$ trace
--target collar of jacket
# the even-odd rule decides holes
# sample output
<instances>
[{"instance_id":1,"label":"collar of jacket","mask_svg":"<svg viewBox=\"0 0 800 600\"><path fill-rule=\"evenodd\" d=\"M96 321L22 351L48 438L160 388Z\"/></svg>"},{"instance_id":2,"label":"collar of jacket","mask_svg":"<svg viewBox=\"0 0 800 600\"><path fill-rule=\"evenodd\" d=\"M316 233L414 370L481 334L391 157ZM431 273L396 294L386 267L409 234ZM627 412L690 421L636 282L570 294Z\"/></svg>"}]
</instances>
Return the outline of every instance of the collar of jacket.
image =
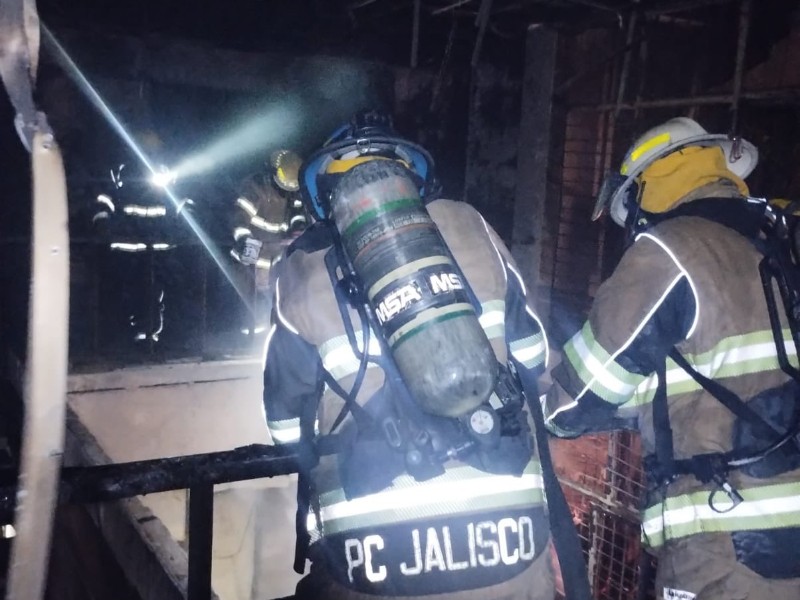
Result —
<instances>
[{"instance_id":1,"label":"collar of jacket","mask_svg":"<svg viewBox=\"0 0 800 600\"><path fill-rule=\"evenodd\" d=\"M752 240L758 237L764 223L766 206L766 202L752 202L738 194L734 196L729 194L725 196L713 195L709 196L703 195L684 203L667 213L656 215L647 214L647 225L640 232L667 220L685 216L702 218L719 224L731 229Z\"/></svg>"}]
</instances>

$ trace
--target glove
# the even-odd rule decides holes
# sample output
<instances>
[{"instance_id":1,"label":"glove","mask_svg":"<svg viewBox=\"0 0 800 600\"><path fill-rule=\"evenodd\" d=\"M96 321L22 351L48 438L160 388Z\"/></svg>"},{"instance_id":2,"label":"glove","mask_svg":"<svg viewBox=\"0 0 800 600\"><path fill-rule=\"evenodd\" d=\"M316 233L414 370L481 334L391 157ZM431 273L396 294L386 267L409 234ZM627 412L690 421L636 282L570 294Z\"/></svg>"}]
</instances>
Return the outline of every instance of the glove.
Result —
<instances>
[{"instance_id":1,"label":"glove","mask_svg":"<svg viewBox=\"0 0 800 600\"><path fill-rule=\"evenodd\" d=\"M262 246L262 242L254 238L248 237L243 237L237 243L237 252L241 263L247 265L255 265L260 255Z\"/></svg>"}]
</instances>

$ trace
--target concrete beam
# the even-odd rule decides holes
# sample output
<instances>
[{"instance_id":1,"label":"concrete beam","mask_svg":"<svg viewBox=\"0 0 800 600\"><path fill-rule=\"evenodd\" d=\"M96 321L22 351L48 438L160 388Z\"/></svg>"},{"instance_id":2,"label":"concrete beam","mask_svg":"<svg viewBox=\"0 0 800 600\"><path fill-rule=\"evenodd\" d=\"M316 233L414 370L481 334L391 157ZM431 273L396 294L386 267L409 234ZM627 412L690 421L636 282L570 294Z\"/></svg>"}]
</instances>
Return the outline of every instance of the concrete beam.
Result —
<instances>
[{"instance_id":1,"label":"concrete beam","mask_svg":"<svg viewBox=\"0 0 800 600\"><path fill-rule=\"evenodd\" d=\"M521 114L518 143L517 184L513 215L512 243L511 250L518 264L539 311L543 315L549 314L549 282L540 282L542 245L554 245L554 232L546 225L546 205L557 202L555 190L551 184L548 172L552 161L553 103L558 35L555 31L542 27L531 27L527 34L525 68L522 87Z\"/></svg>"}]
</instances>

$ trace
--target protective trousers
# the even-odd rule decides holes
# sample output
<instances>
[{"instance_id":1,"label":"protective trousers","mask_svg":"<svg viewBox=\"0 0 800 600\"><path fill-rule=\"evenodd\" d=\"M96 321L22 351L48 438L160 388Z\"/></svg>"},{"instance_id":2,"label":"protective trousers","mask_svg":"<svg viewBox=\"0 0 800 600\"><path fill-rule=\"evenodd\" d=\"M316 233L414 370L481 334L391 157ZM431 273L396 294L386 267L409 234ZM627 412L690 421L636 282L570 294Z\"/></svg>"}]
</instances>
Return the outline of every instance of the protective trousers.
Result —
<instances>
[{"instance_id":1,"label":"protective trousers","mask_svg":"<svg viewBox=\"0 0 800 600\"><path fill-rule=\"evenodd\" d=\"M391 600L553 600L555 596L554 584L549 547L532 563L530 567L512 579L496 585L470 590L421 596L390 596ZM298 583L295 600L381 600L381 597L366 594L348 589L326 575L322 567L312 565L311 572Z\"/></svg>"},{"instance_id":2,"label":"protective trousers","mask_svg":"<svg viewBox=\"0 0 800 600\"><path fill-rule=\"evenodd\" d=\"M738 561L730 535L726 534L700 534L668 542L659 555L655 595L656 599L681 600L800 600L800 578L788 579L767 579L757 574Z\"/></svg>"}]
</instances>

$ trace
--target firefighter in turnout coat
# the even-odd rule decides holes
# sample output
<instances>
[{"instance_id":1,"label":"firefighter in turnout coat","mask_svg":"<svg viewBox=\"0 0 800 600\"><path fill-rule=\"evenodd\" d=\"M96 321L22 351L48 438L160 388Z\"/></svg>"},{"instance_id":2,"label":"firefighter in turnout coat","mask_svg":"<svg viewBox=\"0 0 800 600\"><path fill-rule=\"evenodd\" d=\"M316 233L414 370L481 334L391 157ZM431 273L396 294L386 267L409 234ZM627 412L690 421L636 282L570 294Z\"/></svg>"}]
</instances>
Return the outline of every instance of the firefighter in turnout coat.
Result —
<instances>
[{"instance_id":1,"label":"firefighter in turnout coat","mask_svg":"<svg viewBox=\"0 0 800 600\"><path fill-rule=\"evenodd\" d=\"M239 263L255 269L255 285L260 292L268 289L270 269L279 259L284 247L305 229L307 220L299 194L298 172L301 162L300 157L291 150L283 149L272 153L265 169L247 178L242 184L236 203L232 232L233 244L229 254Z\"/></svg>"},{"instance_id":2,"label":"firefighter in turnout coat","mask_svg":"<svg viewBox=\"0 0 800 600\"><path fill-rule=\"evenodd\" d=\"M408 446L403 440L403 417L397 418L396 395L387 355L374 330L366 338L364 321L335 274L343 270L342 263L330 266L337 242L325 201L332 187L356 172L374 174L376 163L400 186L425 187L432 181L432 160L421 147L397 137L386 120L376 115L349 123L304 164L301 174L308 209L316 221L292 245L279 265L264 376L264 400L269 430L276 444L301 441L304 448L314 447L315 456L301 470L298 522L299 539L307 537L311 571L298 585L297 598L368 600L391 598L550 600L554 595L542 477L526 412L509 400L514 395L496 387L489 404L497 408L470 413L475 430L490 431L493 414L516 424L490 450L463 451L471 445L448 428L456 419L427 416L428 425L415 423L417 435ZM480 308L478 331L483 331L495 365L513 362L529 383L544 369L547 345L542 329L526 298L526 290L513 261L500 239L475 210L463 203L436 198L425 206L468 282ZM302 572L306 561L301 542L296 570ZM419 435L433 441L422 445ZM433 354L418 358L433 362ZM397 435L396 448L389 442Z\"/></svg>"},{"instance_id":3,"label":"firefighter in turnout coat","mask_svg":"<svg viewBox=\"0 0 800 600\"><path fill-rule=\"evenodd\" d=\"M275 273L273 268L280 260L284 250L306 227L307 219L299 193L298 175L301 162L300 158L293 150L281 149L273 152L263 168L258 172L247 177L241 184L235 204L231 227L232 241L230 255L240 266L234 272L235 284L251 303L251 314L245 316L247 326L241 330L245 335L258 334L266 331Z\"/></svg>"},{"instance_id":4,"label":"firefighter in turnout coat","mask_svg":"<svg viewBox=\"0 0 800 600\"><path fill-rule=\"evenodd\" d=\"M748 142L710 134L690 118L675 118L645 133L628 151L619 174L605 180L594 216L604 210L630 233L630 243L613 275L599 288L586 323L564 346L562 363L553 370L554 385L547 393L544 419L551 433L563 437L619 428L637 428L641 433L648 485L642 516L642 544L657 557L656 598L710 600L787 600L800 598L800 448L797 437L798 383L781 369L759 271L765 202L750 197L744 179L757 162L757 150ZM797 353L785 320L775 328L792 364L797 365Z\"/></svg>"}]
</instances>

